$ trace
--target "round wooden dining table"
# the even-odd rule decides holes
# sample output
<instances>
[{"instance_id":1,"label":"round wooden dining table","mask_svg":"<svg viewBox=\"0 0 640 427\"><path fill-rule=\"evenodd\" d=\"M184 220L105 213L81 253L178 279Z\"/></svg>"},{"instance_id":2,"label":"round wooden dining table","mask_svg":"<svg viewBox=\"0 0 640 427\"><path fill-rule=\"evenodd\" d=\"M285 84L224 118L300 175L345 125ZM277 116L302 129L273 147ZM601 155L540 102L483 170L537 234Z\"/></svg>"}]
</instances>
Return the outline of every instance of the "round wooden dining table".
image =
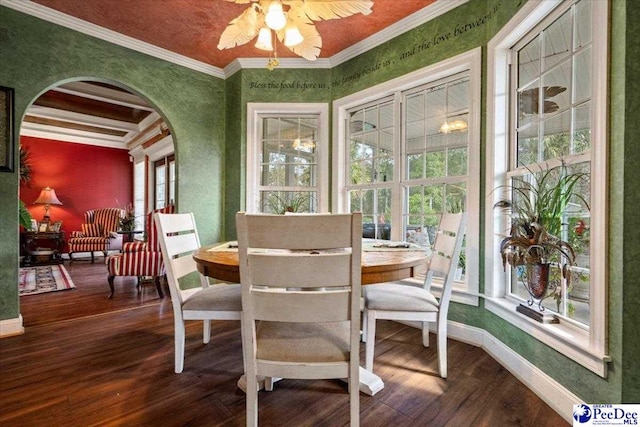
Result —
<instances>
[{"instance_id":1,"label":"round wooden dining table","mask_svg":"<svg viewBox=\"0 0 640 427\"><path fill-rule=\"evenodd\" d=\"M398 280L415 276L417 271L424 270L430 251L423 248L394 248L392 243L380 243L381 247L375 247L376 243L369 244L363 244L361 280L362 285ZM238 253L234 246L235 241L205 246L194 252L193 257L196 262L199 272L208 277L234 283L240 282Z\"/></svg>"}]
</instances>

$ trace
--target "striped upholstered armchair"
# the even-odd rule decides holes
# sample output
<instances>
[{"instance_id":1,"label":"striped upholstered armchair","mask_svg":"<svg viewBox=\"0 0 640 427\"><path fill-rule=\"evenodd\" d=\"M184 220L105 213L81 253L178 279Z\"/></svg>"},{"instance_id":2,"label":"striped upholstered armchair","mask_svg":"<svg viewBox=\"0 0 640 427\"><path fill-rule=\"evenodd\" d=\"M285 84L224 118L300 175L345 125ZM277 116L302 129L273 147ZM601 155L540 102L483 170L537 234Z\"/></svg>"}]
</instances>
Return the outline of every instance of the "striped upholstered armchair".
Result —
<instances>
[{"instance_id":1,"label":"striped upholstered armchair","mask_svg":"<svg viewBox=\"0 0 640 427\"><path fill-rule=\"evenodd\" d=\"M128 242L123 244L122 252L118 254L112 255L107 258L108 280L110 288L110 293L109 298L112 299L114 292L114 282L115 276L137 276L138 280L137 285L139 290L141 285L141 281L143 277L153 277L159 295L162 299L164 295L161 287L160 278L165 275L165 269L159 244L157 235L157 231L153 221L153 214L156 212L173 214L176 208L172 205L168 206L151 212L146 216L145 223L145 231L147 236L147 240L143 242Z\"/></svg>"},{"instance_id":2,"label":"striped upholstered armchair","mask_svg":"<svg viewBox=\"0 0 640 427\"><path fill-rule=\"evenodd\" d=\"M94 251L102 251L106 259L111 243L117 236L116 232L119 227L120 220L124 215L124 210L117 208L103 208L86 211L84 217L85 221L82 225L82 231L72 231L68 241L69 253L69 257L73 262L73 254L81 252L90 252L92 264L94 261Z\"/></svg>"}]
</instances>

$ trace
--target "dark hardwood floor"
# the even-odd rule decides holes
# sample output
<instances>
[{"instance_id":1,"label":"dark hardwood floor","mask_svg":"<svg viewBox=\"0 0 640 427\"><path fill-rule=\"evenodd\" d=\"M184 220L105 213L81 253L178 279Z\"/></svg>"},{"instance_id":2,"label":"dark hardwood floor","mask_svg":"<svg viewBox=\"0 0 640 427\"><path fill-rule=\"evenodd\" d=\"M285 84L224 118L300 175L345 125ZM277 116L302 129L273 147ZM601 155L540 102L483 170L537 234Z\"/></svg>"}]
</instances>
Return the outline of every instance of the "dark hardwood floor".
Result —
<instances>
[{"instance_id":1,"label":"dark hardwood floor","mask_svg":"<svg viewBox=\"0 0 640 427\"><path fill-rule=\"evenodd\" d=\"M160 301L151 282L138 294L134 278L116 278L116 297L109 301L105 265L77 262L67 266L77 289L21 298L21 311L25 320L26 334L0 339L0 426L241 426L245 424L245 398L235 383L242 373L242 360L239 322L228 321L212 322L212 341L205 346L201 340L201 322L188 322L185 370L181 375L173 372L173 316L169 296ZM387 321L379 321L374 370L385 381L385 388L373 397L361 394L361 426L566 426L567 422L481 349L449 339L449 379L438 377L434 336L432 348L423 348L418 329ZM273 392L261 392L259 396L261 426L348 426L348 397L344 383L331 380L284 380L277 383Z\"/></svg>"}]
</instances>

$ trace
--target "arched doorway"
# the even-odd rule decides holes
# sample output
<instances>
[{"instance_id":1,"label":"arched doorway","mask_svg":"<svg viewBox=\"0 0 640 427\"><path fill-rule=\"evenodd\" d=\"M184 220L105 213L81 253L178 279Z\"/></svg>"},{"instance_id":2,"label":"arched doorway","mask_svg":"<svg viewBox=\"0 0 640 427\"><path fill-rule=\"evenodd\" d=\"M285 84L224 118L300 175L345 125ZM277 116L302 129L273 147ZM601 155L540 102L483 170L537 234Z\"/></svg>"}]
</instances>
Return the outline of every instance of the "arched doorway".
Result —
<instances>
[{"instance_id":1,"label":"arched doorway","mask_svg":"<svg viewBox=\"0 0 640 427\"><path fill-rule=\"evenodd\" d=\"M20 197L37 222L42 222L44 207L35 203L44 187L53 188L61 205L52 205L49 210L51 223L60 223L65 240L74 231L80 231L86 210L107 207L124 207L133 204L138 228L144 228L144 214L155 207L157 200L169 202L169 197L156 197L157 191L168 191L175 182L175 175L159 182L156 166L164 162L173 161L174 145L169 127L160 112L141 96L115 82L77 80L66 81L43 92L27 109L20 127L20 145L24 159L31 168L31 180L20 184ZM62 262L76 286L72 293L58 292L21 297L20 304L25 326L44 323L158 302L157 293L136 293L136 278L123 279L117 301L107 301L108 288L106 266L100 257L92 264L88 253L70 265L66 253L62 253ZM28 265L34 265L31 249L21 246L21 255L28 255ZM46 298L49 308L45 317L39 307ZM121 246L121 236L110 248L116 252ZM35 264L47 264L49 260L40 258ZM56 306L67 312L55 315ZM65 309L69 300L74 302ZM88 283L93 290L85 289Z\"/></svg>"}]
</instances>

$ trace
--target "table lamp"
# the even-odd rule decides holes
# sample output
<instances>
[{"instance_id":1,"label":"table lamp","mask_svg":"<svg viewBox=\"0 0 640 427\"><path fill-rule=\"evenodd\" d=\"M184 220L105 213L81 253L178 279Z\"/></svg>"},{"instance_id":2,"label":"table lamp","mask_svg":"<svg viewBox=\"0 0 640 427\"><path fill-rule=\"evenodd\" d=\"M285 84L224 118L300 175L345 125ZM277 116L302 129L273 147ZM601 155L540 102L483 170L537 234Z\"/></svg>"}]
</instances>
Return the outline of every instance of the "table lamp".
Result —
<instances>
[{"instance_id":1,"label":"table lamp","mask_svg":"<svg viewBox=\"0 0 640 427\"><path fill-rule=\"evenodd\" d=\"M62 205L62 204L57 197L55 190L47 186L41 190L39 197L34 201L34 204L44 204L45 212L43 220L45 222L49 222L50 218L49 213L50 205Z\"/></svg>"}]
</instances>

